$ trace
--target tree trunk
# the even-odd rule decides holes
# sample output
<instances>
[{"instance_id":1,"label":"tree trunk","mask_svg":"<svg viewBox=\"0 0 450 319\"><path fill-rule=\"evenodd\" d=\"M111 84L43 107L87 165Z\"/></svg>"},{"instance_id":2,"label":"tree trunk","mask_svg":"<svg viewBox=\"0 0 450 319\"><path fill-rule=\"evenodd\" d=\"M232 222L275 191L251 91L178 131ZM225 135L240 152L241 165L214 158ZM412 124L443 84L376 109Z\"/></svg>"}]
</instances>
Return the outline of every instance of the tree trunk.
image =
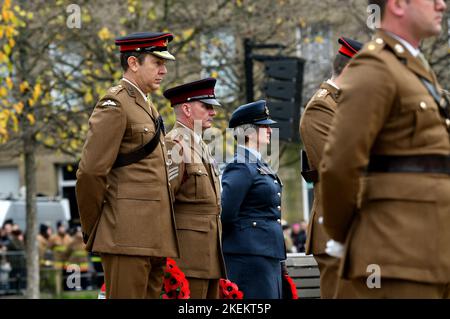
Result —
<instances>
[{"instance_id":1,"label":"tree trunk","mask_svg":"<svg viewBox=\"0 0 450 319\"><path fill-rule=\"evenodd\" d=\"M40 299L39 256L37 237L38 232L37 217L36 192L36 165L35 152L36 148L35 143L32 137L24 139L25 174L26 196L26 256L27 278L27 284L26 299Z\"/></svg>"}]
</instances>

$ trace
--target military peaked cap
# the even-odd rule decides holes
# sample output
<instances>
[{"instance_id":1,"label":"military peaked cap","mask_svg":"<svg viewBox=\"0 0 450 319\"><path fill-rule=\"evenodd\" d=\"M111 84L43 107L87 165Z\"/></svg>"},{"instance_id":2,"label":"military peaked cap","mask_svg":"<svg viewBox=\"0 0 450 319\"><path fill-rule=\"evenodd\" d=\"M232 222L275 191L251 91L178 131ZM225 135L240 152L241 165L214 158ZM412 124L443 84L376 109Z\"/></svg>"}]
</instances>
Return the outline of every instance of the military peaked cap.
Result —
<instances>
[{"instance_id":1,"label":"military peaked cap","mask_svg":"<svg viewBox=\"0 0 450 319\"><path fill-rule=\"evenodd\" d=\"M363 44L355 40L350 39L345 37L340 37L338 41L341 46L338 52L343 55L349 58L351 58L360 51L363 45Z\"/></svg>"},{"instance_id":2,"label":"military peaked cap","mask_svg":"<svg viewBox=\"0 0 450 319\"><path fill-rule=\"evenodd\" d=\"M220 103L216 100L215 95L214 88L216 83L216 79L212 78L206 78L204 79L188 83L175 87L166 90L163 94L166 98L170 100L172 106L182 103L187 102L196 101L200 101L206 104L217 106L220 106Z\"/></svg>"},{"instance_id":3,"label":"military peaked cap","mask_svg":"<svg viewBox=\"0 0 450 319\"><path fill-rule=\"evenodd\" d=\"M276 123L277 122L270 119L269 111L266 104L266 100L260 100L243 105L239 106L232 114L229 123L229 127L232 128L245 124L268 125Z\"/></svg>"},{"instance_id":4,"label":"military peaked cap","mask_svg":"<svg viewBox=\"0 0 450 319\"><path fill-rule=\"evenodd\" d=\"M173 40L173 35L169 33L138 32L140 33L135 33L125 36L116 38L115 44L120 47L120 53L131 52L147 52L152 54L158 57L169 60L175 60L174 56L168 52L168 43Z\"/></svg>"}]
</instances>

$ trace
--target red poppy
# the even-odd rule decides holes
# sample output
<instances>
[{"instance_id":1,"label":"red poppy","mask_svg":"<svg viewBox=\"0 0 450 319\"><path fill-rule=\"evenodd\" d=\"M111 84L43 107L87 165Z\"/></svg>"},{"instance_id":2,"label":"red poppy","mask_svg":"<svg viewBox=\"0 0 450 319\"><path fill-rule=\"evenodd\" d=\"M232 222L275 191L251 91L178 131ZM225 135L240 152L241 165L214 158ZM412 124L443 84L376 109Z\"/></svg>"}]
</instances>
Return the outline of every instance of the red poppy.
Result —
<instances>
[{"instance_id":1,"label":"red poppy","mask_svg":"<svg viewBox=\"0 0 450 319\"><path fill-rule=\"evenodd\" d=\"M229 299L243 299L243 292L241 291L234 291L230 293L230 295Z\"/></svg>"},{"instance_id":2,"label":"red poppy","mask_svg":"<svg viewBox=\"0 0 450 319\"><path fill-rule=\"evenodd\" d=\"M234 283L227 279L220 279L219 283L220 291L220 298L223 299L243 299L243 292L239 290L238 286Z\"/></svg>"},{"instance_id":3,"label":"red poppy","mask_svg":"<svg viewBox=\"0 0 450 319\"><path fill-rule=\"evenodd\" d=\"M297 289L295 284L290 276L286 274L284 274L284 278L288 283L290 287L290 290L292 295L292 299L298 299Z\"/></svg>"},{"instance_id":4,"label":"red poppy","mask_svg":"<svg viewBox=\"0 0 450 319\"><path fill-rule=\"evenodd\" d=\"M189 284L183 272L179 268L174 260L170 258L167 258L166 266L164 274L162 293L160 298L165 299L189 299L190 295Z\"/></svg>"}]
</instances>

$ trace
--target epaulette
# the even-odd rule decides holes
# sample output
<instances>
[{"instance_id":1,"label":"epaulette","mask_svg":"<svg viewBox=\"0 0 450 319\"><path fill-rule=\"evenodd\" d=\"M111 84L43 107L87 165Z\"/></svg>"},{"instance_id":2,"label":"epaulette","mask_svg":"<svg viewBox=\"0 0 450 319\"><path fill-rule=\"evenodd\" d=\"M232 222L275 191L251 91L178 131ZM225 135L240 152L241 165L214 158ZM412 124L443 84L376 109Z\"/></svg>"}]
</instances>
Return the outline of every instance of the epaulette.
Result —
<instances>
[{"instance_id":1,"label":"epaulette","mask_svg":"<svg viewBox=\"0 0 450 319\"><path fill-rule=\"evenodd\" d=\"M331 93L326 89L323 88L321 89L317 92L317 97L319 98L323 98L327 96L327 95Z\"/></svg>"},{"instance_id":2,"label":"epaulette","mask_svg":"<svg viewBox=\"0 0 450 319\"><path fill-rule=\"evenodd\" d=\"M124 90L124 85L123 87L120 83L119 85L112 87L108 90L108 93L111 94L115 95L121 91L123 88Z\"/></svg>"},{"instance_id":3,"label":"epaulette","mask_svg":"<svg viewBox=\"0 0 450 319\"><path fill-rule=\"evenodd\" d=\"M382 51L386 44L384 40L381 38L379 37L369 42L364 46L363 51L369 52L372 53L377 53Z\"/></svg>"}]
</instances>

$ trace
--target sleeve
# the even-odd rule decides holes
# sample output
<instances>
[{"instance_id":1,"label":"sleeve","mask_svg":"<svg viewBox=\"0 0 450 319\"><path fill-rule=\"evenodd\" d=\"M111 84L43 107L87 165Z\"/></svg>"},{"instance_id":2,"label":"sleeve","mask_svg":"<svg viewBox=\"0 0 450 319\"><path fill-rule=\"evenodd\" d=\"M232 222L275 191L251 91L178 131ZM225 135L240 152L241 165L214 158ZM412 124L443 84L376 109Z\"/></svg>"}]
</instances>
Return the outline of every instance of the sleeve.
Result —
<instances>
[{"instance_id":1,"label":"sleeve","mask_svg":"<svg viewBox=\"0 0 450 319\"><path fill-rule=\"evenodd\" d=\"M106 188L106 177L113 165L118 154L123 136L126 128L126 115L123 110L118 101L110 97L99 100L89 120L89 128L85 144L82 151L81 159L77 173L76 192L77 200L82 227L85 234L90 235L93 227L100 217Z\"/></svg>"},{"instance_id":2,"label":"sleeve","mask_svg":"<svg viewBox=\"0 0 450 319\"><path fill-rule=\"evenodd\" d=\"M178 141L173 139L169 136L166 136L165 141L168 154L168 157L170 164L168 168L168 176L171 188L174 194L176 195L182 183L185 172L185 165L183 157L184 151L182 143Z\"/></svg>"},{"instance_id":3,"label":"sleeve","mask_svg":"<svg viewBox=\"0 0 450 319\"><path fill-rule=\"evenodd\" d=\"M322 157L323 149L327 139L329 131L334 115L334 111L325 101L315 99L309 104L303 113L300 128L301 137L310 163L311 168L318 169Z\"/></svg>"},{"instance_id":4,"label":"sleeve","mask_svg":"<svg viewBox=\"0 0 450 319\"><path fill-rule=\"evenodd\" d=\"M370 157L370 151L379 132L382 128L390 112L396 93L396 85L386 63L377 55L367 53L356 57L343 75L342 93L330 131L328 141L325 145L322 162L319 170L325 230L335 241L344 242L349 228L353 220L357 207L357 197L363 170L367 165Z\"/></svg>"},{"instance_id":5,"label":"sleeve","mask_svg":"<svg viewBox=\"0 0 450 319\"><path fill-rule=\"evenodd\" d=\"M228 224L232 223L237 217L241 206L253 182L253 177L249 168L248 165L240 163L229 163L225 169L222 178L222 195L221 199L222 203L222 209L221 220L224 227Z\"/></svg>"}]
</instances>

